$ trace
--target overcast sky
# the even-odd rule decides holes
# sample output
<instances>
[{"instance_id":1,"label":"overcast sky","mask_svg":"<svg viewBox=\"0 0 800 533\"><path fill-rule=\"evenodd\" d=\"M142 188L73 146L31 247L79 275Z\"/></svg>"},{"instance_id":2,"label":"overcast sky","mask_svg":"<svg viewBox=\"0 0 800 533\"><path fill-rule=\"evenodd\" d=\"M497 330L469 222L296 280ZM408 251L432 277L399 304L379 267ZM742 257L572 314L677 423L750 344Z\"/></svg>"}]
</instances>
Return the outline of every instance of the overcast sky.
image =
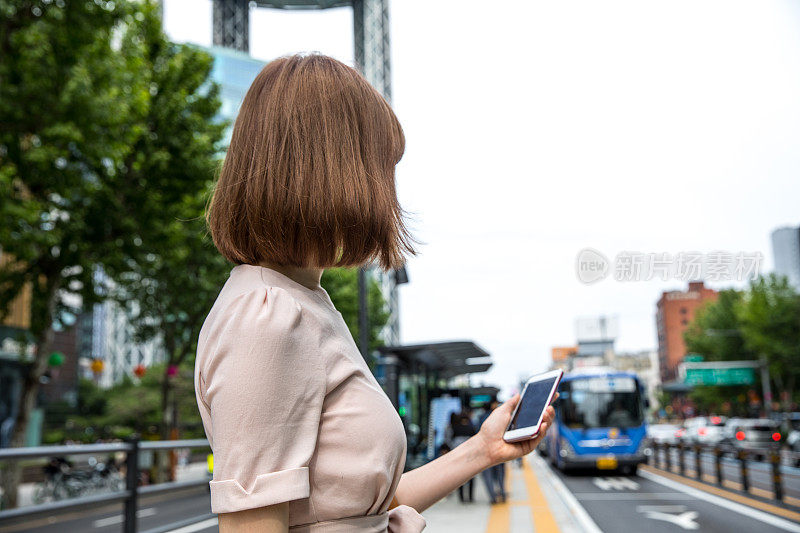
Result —
<instances>
[{"instance_id":1,"label":"overcast sky","mask_svg":"<svg viewBox=\"0 0 800 533\"><path fill-rule=\"evenodd\" d=\"M769 235L775 227L800 224L800 8L793 1L526 1L488 2L402 0L391 3L393 105L407 135L407 150L397 169L398 192L404 207L413 213L412 228L425 244L408 265L410 284L401 287L401 333L404 343L471 338L494 356L495 369L477 380L511 389L520 376L547 368L551 346L575 343L575 317L605 314L619 317L618 350L656 349L655 306L661 291L682 288L682 281L619 282L609 278L590 286L575 277L575 258L582 248L593 247L612 258L619 252L759 251L765 255L762 271L773 268ZM265 61L287 53L315 50L353 65L352 10L344 8L317 12L251 11L250 54ZM209 45L211 40L211 0L165 0L165 30L174 40Z\"/></svg>"}]
</instances>

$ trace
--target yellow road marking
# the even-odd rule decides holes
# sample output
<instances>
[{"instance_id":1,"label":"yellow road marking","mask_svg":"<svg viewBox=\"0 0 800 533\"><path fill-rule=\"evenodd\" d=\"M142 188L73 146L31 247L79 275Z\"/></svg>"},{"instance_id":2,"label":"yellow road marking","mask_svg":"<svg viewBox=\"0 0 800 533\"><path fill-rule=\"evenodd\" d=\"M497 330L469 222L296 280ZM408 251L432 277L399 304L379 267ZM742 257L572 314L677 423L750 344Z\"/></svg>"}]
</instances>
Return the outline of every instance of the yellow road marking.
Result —
<instances>
[{"instance_id":1,"label":"yellow road marking","mask_svg":"<svg viewBox=\"0 0 800 533\"><path fill-rule=\"evenodd\" d=\"M727 490L705 484L688 478L646 465L639 465L642 469L667 478L690 486L697 489L755 508L796 521L800 521L800 513L792 511L742 495L733 493Z\"/></svg>"},{"instance_id":2,"label":"yellow road marking","mask_svg":"<svg viewBox=\"0 0 800 533\"><path fill-rule=\"evenodd\" d=\"M536 477L528 460L524 459L524 477L534 524L534 530L538 533L559 533L559 528L546 500Z\"/></svg>"},{"instance_id":3,"label":"yellow road marking","mask_svg":"<svg viewBox=\"0 0 800 533\"><path fill-rule=\"evenodd\" d=\"M508 533L510 530L510 506L520 503L516 501L508 501L504 503L499 503L491 506L490 513L487 525L486 533ZM511 475L514 475L514 471L504 464L505 472L504 483L507 496L511 495L510 489L511 485Z\"/></svg>"},{"instance_id":4,"label":"yellow road marking","mask_svg":"<svg viewBox=\"0 0 800 533\"><path fill-rule=\"evenodd\" d=\"M537 533L559 533L558 527L529 462L526 459L523 463L523 468L520 474L517 469L506 466L505 486L507 495L511 497L511 476L523 475L528 497L524 500L509 500L505 503L496 504L491 507L486 533L510 533L510 510L512 506L526 506L530 508L533 520L534 528Z\"/></svg>"},{"instance_id":5,"label":"yellow road marking","mask_svg":"<svg viewBox=\"0 0 800 533\"><path fill-rule=\"evenodd\" d=\"M491 506L490 514L486 529L486 533L508 533L510 530L510 503L500 503Z\"/></svg>"}]
</instances>

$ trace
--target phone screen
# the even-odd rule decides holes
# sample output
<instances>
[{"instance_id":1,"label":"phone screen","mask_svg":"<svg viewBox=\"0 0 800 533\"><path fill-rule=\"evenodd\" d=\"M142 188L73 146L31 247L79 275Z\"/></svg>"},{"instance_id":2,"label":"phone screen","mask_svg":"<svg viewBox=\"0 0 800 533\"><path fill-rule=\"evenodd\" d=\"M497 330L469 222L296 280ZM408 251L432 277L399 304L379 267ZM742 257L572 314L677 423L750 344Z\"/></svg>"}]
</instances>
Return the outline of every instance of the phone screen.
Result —
<instances>
[{"instance_id":1,"label":"phone screen","mask_svg":"<svg viewBox=\"0 0 800 533\"><path fill-rule=\"evenodd\" d=\"M525 390L521 399L521 403L509 425L508 430L513 430L533 426L537 424L542 413L547 406L547 402L551 391L558 376L555 376L550 379L529 383Z\"/></svg>"}]
</instances>

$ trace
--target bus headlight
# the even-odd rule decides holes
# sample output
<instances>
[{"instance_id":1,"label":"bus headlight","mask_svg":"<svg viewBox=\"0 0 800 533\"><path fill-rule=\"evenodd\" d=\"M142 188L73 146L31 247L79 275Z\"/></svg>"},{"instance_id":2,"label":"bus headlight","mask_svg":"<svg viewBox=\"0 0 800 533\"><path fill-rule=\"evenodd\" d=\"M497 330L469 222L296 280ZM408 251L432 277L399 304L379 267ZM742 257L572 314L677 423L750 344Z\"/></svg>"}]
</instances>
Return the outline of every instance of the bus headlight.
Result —
<instances>
[{"instance_id":1,"label":"bus headlight","mask_svg":"<svg viewBox=\"0 0 800 533\"><path fill-rule=\"evenodd\" d=\"M558 438L558 450L559 456L563 458L567 457L571 457L575 455L574 450L570 444L567 440L563 438Z\"/></svg>"},{"instance_id":2,"label":"bus headlight","mask_svg":"<svg viewBox=\"0 0 800 533\"><path fill-rule=\"evenodd\" d=\"M642 439L638 447L638 452L643 454L648 457L652 455L653 451L650 443L648 439Z\"/></svg>"}]
</instances>

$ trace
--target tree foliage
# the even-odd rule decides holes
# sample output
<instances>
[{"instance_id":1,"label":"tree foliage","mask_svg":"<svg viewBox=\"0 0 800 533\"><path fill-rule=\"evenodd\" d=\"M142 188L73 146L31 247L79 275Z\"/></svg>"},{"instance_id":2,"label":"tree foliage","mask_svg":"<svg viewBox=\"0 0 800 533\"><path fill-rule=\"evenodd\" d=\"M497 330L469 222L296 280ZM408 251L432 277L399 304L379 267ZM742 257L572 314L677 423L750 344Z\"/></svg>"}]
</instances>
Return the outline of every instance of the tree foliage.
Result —
<instances>
[{"instance_id":1,"label":"tree foliage","mask_svg":"<svg viewBox=\"0 0 800 533\"><path fill-rule=\"evenodd\" d=\"M688 351L702 354L706 361L764 360L768 365L772 390L777 392L784 402L784 408L788 409L794 398L794 393L800 369L800 296L785 277L772 274L755 279L745 291L729 290L720 291L718 300L707 304L697 313L684 335ZM733 410L746 391L743 387L715 387L700 387L693 392L693 400L708 407L721 405L733 399Z\"/></svg>"},{"instance_id":2,"label":"tree foliage","mask_svg":"<svg viewBox=\"0 0 800 533\"><path fill-rule=\"evenodd\" d=\"M202 256L207 247L199 230L203 193L212 182L223 126L213 120L219 105L218 88L208 80L213 59L195 47L170 43L163 35L155 1L138 1L0 0L0 249L14 260L0 268L0 318L24 286L31 286L30 335L37 349L25 375L11 444L20 446L52 345L54 328L69 324L79 311L124 285L123 274L151 272L168 244L171 258ZM14 472L3 477L8 503L14 505ZM186 270L203 276L203 268L190 267ZM178 245L186 235L192 235L191 244ZM117 281L106 286L104 280Z\"/></svg>"}]
</instances>

